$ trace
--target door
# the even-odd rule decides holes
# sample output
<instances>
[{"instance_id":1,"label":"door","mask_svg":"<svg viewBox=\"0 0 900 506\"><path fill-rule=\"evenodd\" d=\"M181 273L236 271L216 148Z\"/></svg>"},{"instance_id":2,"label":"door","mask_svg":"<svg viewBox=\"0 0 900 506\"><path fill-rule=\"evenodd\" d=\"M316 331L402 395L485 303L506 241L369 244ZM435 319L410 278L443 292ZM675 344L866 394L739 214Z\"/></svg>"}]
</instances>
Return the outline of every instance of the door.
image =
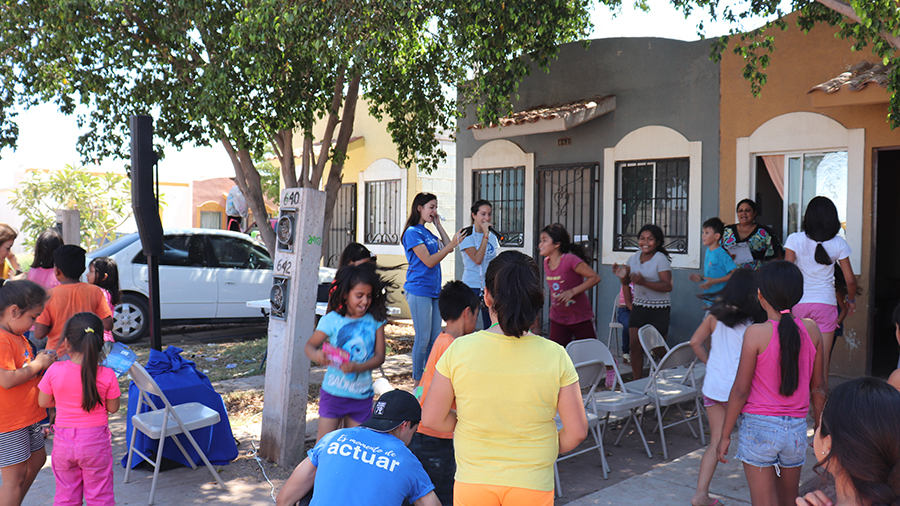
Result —
<instances>
[{"instance_id":1,"label":"door","mask_svg":"<svg viewBox=\"0 0 900 506\"><path fill-rule=\"evenodd\" d=\"M900 248L900 202L895 193L900 186L900 147L892 150L879 150L875 151L876 201L874 259L874 274L870 282L872 286L863 288L872 291L871 296L874 303L874 314L871 318L872 328L869 338L874 340L871 344L871 375L885 378L898 367L898 347L895 335L896 328L892 320L892 313L900 302L900 264L896 255ZM857 307L864 305L860 300L870 297L869 293L863 292L857 298Z\"/></svg>"},{"instance_id":2,"label":"door","mask_svg":"<svg viewBox=\"0 0 900 506\"><path fill-rule=\"evenodd\" d=\"M159 259L160 313L161 319L211 318L216 316L217 289L216 272L210 266L207 248L202 235L166 235L164 239L163 252ZM133 264L135 281L146 294L148 290L148 270L145 256L140 251Z\"/></svg>"},{"instance_id":3,"label":"door","mask_svg":"<svg viewBox=\"0 0 900 506\"><path fill-rule=\"evenodd\" d=\"M357 203L357 187L355 182L342 185L338 192L335 204L333 217L327 238L326 249L323 255L324 266L332 268L338 267L340 257L345 247L351 242L355 241L357 231L356 226L357 213L356 209Z\"/></svg>"},{"instance_id":4,"label":"door","mask_svg":"<svg viewBox=\"0 0 900 506\"><path fill-rule=\"evenodd\" d=\"M216 317L221 318L259 317L259 309L247 307L246 303L251 300L268 299L272 285L273 262L264 247L248 239L223 235L209 235L208 239L214 262L218 290Z\"/></svg>"},{"instance_id":5,"label":"door","mask_svg":"<svg viewBox=\"0 0 900 506\"><path fill-rule=\"evenodd\" d=\"M583 245L593 259L591 267L597 269L599 248L598 235L594 218L596 206L595 197L599 167L597 163L586 163L537 167L536 206L535 245L539 242L540 230L546 226L555 223L563 224L569 234L571 242ZM549 296L546 296L541 320L543 335L549 335ZM586 294L594 307L594 314L598 314L596 291L596 286ZM538 263L543 283L543 260L539 255L535 246L534 256Z\"/></svg>"}]
</instances>

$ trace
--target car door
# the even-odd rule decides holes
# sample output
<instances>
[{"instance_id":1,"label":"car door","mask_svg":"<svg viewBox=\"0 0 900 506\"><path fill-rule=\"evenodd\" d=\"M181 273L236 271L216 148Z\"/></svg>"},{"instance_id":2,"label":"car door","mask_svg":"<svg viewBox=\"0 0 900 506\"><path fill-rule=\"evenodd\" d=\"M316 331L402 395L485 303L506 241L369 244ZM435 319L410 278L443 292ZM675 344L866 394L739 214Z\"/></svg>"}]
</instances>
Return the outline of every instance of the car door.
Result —
<instances>
[{"instance_id":1,"label":"car door","mask_svg":"<svg viewBox=\"0 0 900 506\"><path fill-rule=\"evenodd\" d=\"M218 284L218 302L216 315L221 318L244 317L260 317L259 308L248 308L245 303L252 300L268 299L272 285L272 277L273 263L266 249L249 239L224 235L210 235L208 238L216 265L216 276Z\"/></svg>"},{"instance_id":2,"label":"car door","mask_svg":"<svg viewBox=\"0 0 900 506\"><path fill-rule=\"evenodd\" d=\"M163 253L159 258L160 308L160 318L168 319L214 318L216 314L217 292L216 269L211 268L206 244L202 235L188 234L164 235ZM144 254L140 252L134 260L135 282L144 290L148 289L148 270Z\"/></svg>"}]
</instances>

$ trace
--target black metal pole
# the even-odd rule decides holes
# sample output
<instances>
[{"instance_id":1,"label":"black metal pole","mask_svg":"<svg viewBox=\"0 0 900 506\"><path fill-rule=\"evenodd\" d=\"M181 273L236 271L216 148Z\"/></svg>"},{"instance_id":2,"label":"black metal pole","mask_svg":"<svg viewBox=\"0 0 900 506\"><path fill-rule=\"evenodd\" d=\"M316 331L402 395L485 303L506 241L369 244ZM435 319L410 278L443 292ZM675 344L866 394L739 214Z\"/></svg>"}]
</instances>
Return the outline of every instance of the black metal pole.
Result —
<instances>
[{"instance_id":1,"label":"black metal pole","mask_svg":"<svg viewBox=\"0 0 900 506\"><path fill-rule=\"evenodd\" d=\"M157 351L161 351L161 330L159 308L160 308L159 289L159 257L156 255L147 255L148 274L149 284L148 288L149 302L151 347Z\"/></svg>"}]
</instances>

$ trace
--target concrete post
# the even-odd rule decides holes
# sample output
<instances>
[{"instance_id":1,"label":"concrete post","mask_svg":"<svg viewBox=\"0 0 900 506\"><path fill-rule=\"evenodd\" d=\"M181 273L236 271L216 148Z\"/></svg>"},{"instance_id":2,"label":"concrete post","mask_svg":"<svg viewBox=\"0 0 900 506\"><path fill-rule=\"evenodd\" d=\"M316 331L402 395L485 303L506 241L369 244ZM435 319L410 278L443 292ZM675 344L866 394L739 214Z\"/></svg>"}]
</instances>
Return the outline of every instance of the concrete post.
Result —
<instances>
[{"instance_id":1,"label":"concrete post","mask_svg":"<svg viewBox=\"0 0 900 506\"><path fill-rule=\"evenodd\" d=\"M81 246L80 217L79 210L56 210L56 225L59 230L65 245L76 245Z\"/></svg>"},{"instance_id":2,"label":"concrete post","mask_svg":"<svg viewBox=\"0 0 900 506\"><path fill-rule=\"evenodd\" d=\"M291 188L282 191L279 221L276 230L276 248L273 287L270 297L272 304L268 330L267 364L260 448L260 455L283 466L296 466L304 457L304 450L310 362L304 352L304 346L314 330L316 300L325 196L324 192L307 188Z\"/></svg>"}]
</instances>

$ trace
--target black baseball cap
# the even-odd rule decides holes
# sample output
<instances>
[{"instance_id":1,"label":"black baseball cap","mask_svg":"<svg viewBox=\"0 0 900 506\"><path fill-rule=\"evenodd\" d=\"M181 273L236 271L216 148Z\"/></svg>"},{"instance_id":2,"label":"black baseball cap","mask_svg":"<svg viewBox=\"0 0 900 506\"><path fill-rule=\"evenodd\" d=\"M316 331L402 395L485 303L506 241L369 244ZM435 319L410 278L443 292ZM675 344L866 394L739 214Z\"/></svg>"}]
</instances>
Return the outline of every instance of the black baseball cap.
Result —
<instances>
[{"instance_id":1,"label":"black baseball cap","mask_svg":"<svg viewBox=\"0 0 900 506\"><path fill-rule=\"evenodd\" d=\"M415 424L421 421L421 407L413 394L402 390L392 390L381 395L374 405L372 416L369 420L362 424L362 426L379 432L389 432L401 425L405 420Z\"/></svg>"}]
</instances>

